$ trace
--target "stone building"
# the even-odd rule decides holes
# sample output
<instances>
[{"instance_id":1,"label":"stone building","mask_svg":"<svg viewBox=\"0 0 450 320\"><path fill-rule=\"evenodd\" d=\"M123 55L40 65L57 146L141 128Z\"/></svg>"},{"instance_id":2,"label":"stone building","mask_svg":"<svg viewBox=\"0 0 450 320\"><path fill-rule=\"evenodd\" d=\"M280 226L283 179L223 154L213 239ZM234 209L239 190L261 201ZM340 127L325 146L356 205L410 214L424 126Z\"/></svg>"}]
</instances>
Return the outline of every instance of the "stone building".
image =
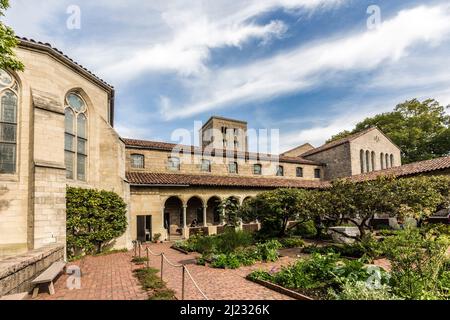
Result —
<instances>
[{"instance_id":1,"label":"stone building","mask_svg":"<svg viewBox=\"0 0 450 320\"><path fill-rule=\"evenodd\" d=\"M221 232L222 224L218 207L219 202L228 198L241 203L263 191L282 187L299 188L323 188L331 179L392 170L401 165L400 150L378 128L372 128L349 137L315 148L308 143L280 155L260 154L248 152L247 122L219 117L211 117L200 131L200 147L122 138L114 130L114 88L51 46L22 38L16 52L27 68L22 72L0 71L0 256L10 255L55 244L65 244L66 234L65 196L66 186L103 189L117 192L128 205L128 231L114 243L116 247L129 247L134 239L149 240L159 233L163 240L189 236L192 230L200 228L209 233Z\"/></svg>"}]
</instances>

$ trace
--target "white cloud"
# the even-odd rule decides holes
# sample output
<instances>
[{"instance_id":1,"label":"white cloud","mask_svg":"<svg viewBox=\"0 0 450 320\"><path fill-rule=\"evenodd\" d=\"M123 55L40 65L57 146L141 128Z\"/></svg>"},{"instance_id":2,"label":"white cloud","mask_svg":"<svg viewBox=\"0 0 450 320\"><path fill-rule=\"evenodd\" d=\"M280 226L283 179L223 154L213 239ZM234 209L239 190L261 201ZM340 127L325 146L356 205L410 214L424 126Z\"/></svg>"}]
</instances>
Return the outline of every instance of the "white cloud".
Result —
<instances>
[{"instance_id":1,"label":"white cloud","mask_svg":"<svg viewBox=\"0 0 450 320\"><path fill-rule=\"evenodd\" d=\"M263 60L257 61L249 65L223 69L199 78L195 81L189 79L190 90L203 93L184 105L171 105L169 100L165 99L165 108L160 110L166 119L182 118L231 105L242 104L247 102L268 99L281 95L302 90L322 83L331 77L335 73L350 71L372 70L386 62L396 61L408 55L410 48L417 45L423 45L434 46L447 39L450 32L449 5L432 6L423 6L401 11L393 18L384 22L378 29L355 34L342 38L329 40L302 46L291 51Z\"/></svg>"}]
</instances>

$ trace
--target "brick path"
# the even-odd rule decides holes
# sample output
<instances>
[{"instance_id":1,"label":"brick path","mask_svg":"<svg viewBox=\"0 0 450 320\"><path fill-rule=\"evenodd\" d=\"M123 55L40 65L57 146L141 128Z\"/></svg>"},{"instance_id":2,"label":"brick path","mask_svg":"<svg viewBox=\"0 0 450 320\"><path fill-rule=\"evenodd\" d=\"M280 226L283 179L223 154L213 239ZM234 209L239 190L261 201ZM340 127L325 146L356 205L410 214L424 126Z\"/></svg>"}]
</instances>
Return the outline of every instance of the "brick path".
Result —
<instances>
[{"instance_id":1,"label":"brick path","mask_svg":"<svg viewBox=\"0 0 450 320\"><path fill-rule=\"evenodd\" d=\"M67 275L60 276L55 284L56 295L51 296L44 292L39 295L38 299L53 300L138 300L147 298L146 293L141 289L139 284L133 275L132 270L140 267L131 262L132 252L93 257L87 257L82 260L72 264L80 266L82 271L81 290L70 290L66 288ZM245 267L235 270L214 269L209 267L195 265L195 254L186 255L169 248L171 244L150 244L149 249L158 254L164 252L166 256L172 263L188 265L188 269L200 287L210 300L227 300L231 299L240 300L289 300L290 298L261 286L246 280L245 276L253 270L261 269L270 270L292 262L293 258L283 257L278 262L265 264L259 263L250 267ZM170 288L175 290L177 297L181 299L181 268L176 268L164 263L164 279ZM191 280L186 276L186 286L185 299L194 300L204 299L195 288ZM159 269L161 261L159 257L150 256L150 266ZM142 255L146 255L143 250Z\"/></svg>"}]
</instances>

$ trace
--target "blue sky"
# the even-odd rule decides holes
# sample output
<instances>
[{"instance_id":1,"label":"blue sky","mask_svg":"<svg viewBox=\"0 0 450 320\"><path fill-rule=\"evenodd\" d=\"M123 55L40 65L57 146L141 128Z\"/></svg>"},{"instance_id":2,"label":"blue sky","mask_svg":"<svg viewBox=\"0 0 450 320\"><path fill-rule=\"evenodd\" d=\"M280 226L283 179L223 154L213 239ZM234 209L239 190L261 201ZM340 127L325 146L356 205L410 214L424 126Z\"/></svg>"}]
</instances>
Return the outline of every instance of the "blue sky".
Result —
<instances>
[{"instance_id":1,"label":"blue sky","mask_svg":"<svg viewBox=\"0 0 450 320\"><path fill-rule=\"evenodd\" d=\"M444 105L450 104L450 8L448 1L427 1L295 0L187 1L43 0L37 5L33 0L12 0L12 7L7 13L6 22L13 27L18 35L50 43L116 87L116 127L121 136L169 141L174 130L181 128L193 131L195 121L206 121L212 114L246 120L250 128L280 129L280 151L308 142L318 146L332 135L344 129L350 129L365 117L392 110L396 104L412 98L436 98ZM77 5L81 11L81 28L73 30L66 27L69 5ZM377 5L381 11L381 23L375 28L367 28L367 7Z\"/></svg>"}]
</instances>

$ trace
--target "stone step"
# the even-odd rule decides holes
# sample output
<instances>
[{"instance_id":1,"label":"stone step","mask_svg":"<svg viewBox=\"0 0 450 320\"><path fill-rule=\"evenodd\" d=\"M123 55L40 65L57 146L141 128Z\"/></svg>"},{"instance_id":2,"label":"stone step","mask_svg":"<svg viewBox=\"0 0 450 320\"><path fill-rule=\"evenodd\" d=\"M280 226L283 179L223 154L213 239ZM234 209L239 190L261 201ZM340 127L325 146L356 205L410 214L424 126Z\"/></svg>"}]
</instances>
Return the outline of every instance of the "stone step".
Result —
<instances>
[{"instance_id":1,"label":"stone step","mask_svg":"<svg viewBox=\"0 0 450 320\"><path fill-rule=\"evenodd\" d=\"M15 294L7 295L0 297L0 300L28 300L30 298L30 294L29 296L28 292L23 292Z\"/></svg>"}]
</instances>

